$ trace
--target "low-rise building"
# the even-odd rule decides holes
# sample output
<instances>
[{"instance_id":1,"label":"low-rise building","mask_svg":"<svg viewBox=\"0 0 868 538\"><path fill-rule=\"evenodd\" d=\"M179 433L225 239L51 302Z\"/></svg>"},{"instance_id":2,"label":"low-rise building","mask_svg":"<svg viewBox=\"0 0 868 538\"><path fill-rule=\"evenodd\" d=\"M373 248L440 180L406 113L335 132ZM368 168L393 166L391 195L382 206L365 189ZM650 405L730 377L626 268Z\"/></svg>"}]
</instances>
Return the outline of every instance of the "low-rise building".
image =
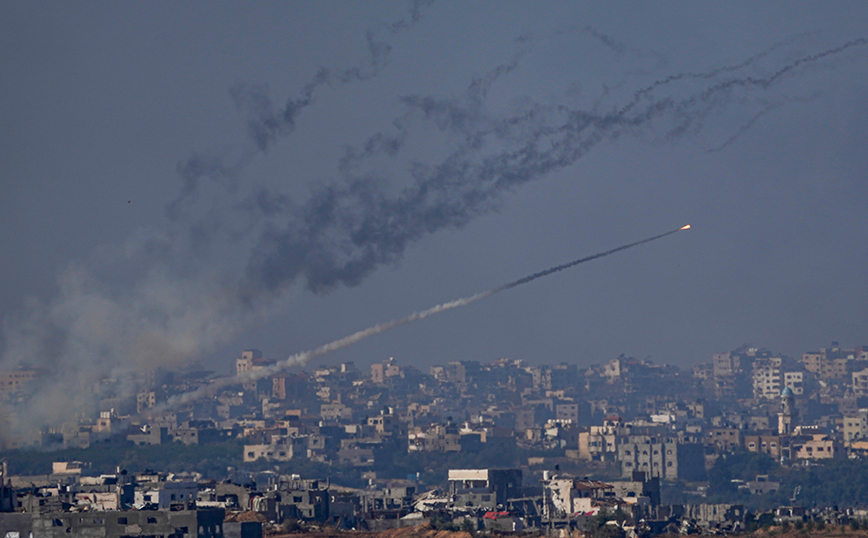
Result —
<instances>
[{"instance_id":1,"label":"low-rise building","mask_svg":"<svg viewBox=\"0 0 868 538\"><path fill-rule=\"evenodd\" d=\"M455 500L456 505L463 506L468 502L472 505L493 508L499 505L505 506L507 499L521 496L522 490L522 471L518 469L450 469L448 473L449 493Z\"/></svg>"},{"instance_id":2,"label":"low-rise building","mask_svg":"<svg viewBox=\"0 0 868 538\"><path fill-rule=\"evenodd\" d=\"M844 453L843 449L836 439L824 434L814 434L810 440L804 442L796 453L795 457L799 459L829 459L843 457Z\"/></svg>"},{"instance_id":3,"label":"low-rise building","mask_svg":"<svg viewBox=\"0 0 868 538\"><path fill-rule=\"evenodd\" d=\"M408 434L408 451L447 452L457 452L461 451L461 435L456 428L443 425L435 425L425 430L418 428Z\"/></svg>"},{"instance_id":4,"label":"low-rise building","mask_svg":"<svg viewBox=\"0 0 868 538\"><path fill-rule=\"evenodd\" d=\"M703 445L713 447L718 452L730 452L742 446L742 431L736 428L712 428L705 431L703 438Z\"/></svg>"},{"instance_id":5,"label":"low-rise building","mask_svg":"<svg viewBox=\"0 0 868 538\"><path fill-rule=\"evenodd\" d=\"M781 457L782 439L781 435L774 435L770 434L750 434L744 436L744 445L747 450L751 452L756 452L766 454L776 459Z\"/></svg>"},{"instance_id":6,"label":"low-rise building","mask_svg":"<svg viewBox=\"0 0 868 538\"><path fill-rule=\"evenodd\" d=\"M194 502L197 498L198 494L198 486L196 482L184 481L164 481L158 482L146 483L136 488L134 496L135 505L141 507L146 505L150 505L160 509L168 509L175 504L185 504Z\"/></svg>"}]
</instances>

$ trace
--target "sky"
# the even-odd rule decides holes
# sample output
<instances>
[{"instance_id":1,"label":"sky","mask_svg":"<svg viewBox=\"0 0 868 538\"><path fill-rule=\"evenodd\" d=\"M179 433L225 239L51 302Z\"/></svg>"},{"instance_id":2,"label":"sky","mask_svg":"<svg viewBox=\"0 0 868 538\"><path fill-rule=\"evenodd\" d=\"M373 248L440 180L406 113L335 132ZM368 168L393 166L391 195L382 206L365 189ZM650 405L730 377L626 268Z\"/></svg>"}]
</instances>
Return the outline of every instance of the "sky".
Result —
<instances>
[{"instance_id":1,"label":"sky","mask_svg":"<svg viewBox=\"0 0 868 538\"><path fill-rule=\"evenodd\" d=\"M0 368L23 363L45 367L85 387L98 372L194 364L227 373L243 349L256 348L278 360L374 325L513 281L536 271L691 224L693 228L375 336L315 361L318 365L354 361L361 366L390 358L421 369L455 360L523 359L531 363L599 364L623 354L686 367L745 343L793 356L839 341L845 348L868 343L866 325L868 241L868 4L861 2L294 2L0 2L0 310L3 320Z\"/></svg>"}]
</instances>

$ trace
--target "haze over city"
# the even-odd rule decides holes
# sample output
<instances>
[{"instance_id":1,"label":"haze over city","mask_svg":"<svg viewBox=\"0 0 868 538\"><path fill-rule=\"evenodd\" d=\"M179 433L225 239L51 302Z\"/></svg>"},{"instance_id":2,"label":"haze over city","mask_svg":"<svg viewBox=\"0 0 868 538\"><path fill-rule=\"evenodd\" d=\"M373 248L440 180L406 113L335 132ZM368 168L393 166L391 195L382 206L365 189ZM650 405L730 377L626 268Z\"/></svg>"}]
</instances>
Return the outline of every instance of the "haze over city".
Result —
<instances>
[{"instance_id":1,"label":"haze over city","mask_svg":"<svg viewBox=\"0 0 868 538\"><path fill-rule=\"evenodd\" d=\"M194 363L225 373L243 348L255 347L281 359L376 324L500 285L537 271L690 224L691 232L580 266L478 303L360 342L328 359L366 364L393 356L421 368L452 360L518 358L533 362L599 363L624 353L684 367L747 341L795 356L833 339L850 346L864 342L866 235L866 14L864 3L597 5L506 3L305 3L253 5L133 4L54 5L7 2L0 7L0 96L2 261L3 367L21 363L60 369L66 381L117 368Z\"/></svg>"}]
</instances>

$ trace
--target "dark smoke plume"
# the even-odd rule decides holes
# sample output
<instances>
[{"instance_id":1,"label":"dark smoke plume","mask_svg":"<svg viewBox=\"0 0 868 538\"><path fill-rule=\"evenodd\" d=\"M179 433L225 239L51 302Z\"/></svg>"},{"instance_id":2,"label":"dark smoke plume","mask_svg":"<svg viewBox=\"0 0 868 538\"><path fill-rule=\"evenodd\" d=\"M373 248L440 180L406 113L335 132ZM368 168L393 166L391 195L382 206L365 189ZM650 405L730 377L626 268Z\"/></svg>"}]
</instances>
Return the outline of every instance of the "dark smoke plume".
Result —
<instances>
[{"instance_id":1,"label":"dark smoke plume","mask_svg":"<svg viewBox=\"0 0 868 538\"><path fill-rule=\"evenodd\" d=\"M279 139L288 135L295 130L297 118L303 110L313 103L316 91L322 86L340 86L359 81L368 80L378 75L388 64L388 57L392 49L387 39L412 28L422 20L422 10L433 4L433 0L414 0L408 18L403 18L385 27L385 37L373 30L366 33L368 60L364 65L345 68L321 68L303 88L300 95L287 100L282 108L275 108L268 95L268 86L260 86L236 85L230 92L237 107L247 111L250 117L248 124L248 134L260 151L265 152Z\"/></svg>"},{"instance_id":2,"label":"dark smoke plume","mask_svg":"<svg viewBox=\"0 0 868 538\"><path fill-rule=\"evenodd\" d=\"M732 76L769 53L760 53L739 64L706 72L668 76L636 92L629 103L609 111L582 110L560 105L532 105L518 115L492 118L481 106L492 84L516 68L520 57L473 81L461 99L445 99L428 96L406 96L401 100L409 109L441 130L458 134L462 143L436 165L414 165L410 183L395 195L390 195L369 178L346 177L344 181L320 189L283 227L273 226L260 236L247 268L245 288L263 293L273 293L303 278L311 292L326 292L340 285L355 286L379 266L397 261L408 245L427 235L447 228L461 228L477 216L495 209L503 195L526 183L571 166L601 142L629 135L645 135L661 128L667 138L679 138L700 130L707 115L746 95L733 93L737 90L769 89L795 70L854 47L866 45L866 39L857 39L826 51L802 57L780 67L768 76ZM684 79L709 80L713 83L681 96L652 97L657 89ZM367 141L364 155L380 150L391 155L397 146ZM778 106L777 101L766 99L763 107Z\"/></svg>"}]
</instances>

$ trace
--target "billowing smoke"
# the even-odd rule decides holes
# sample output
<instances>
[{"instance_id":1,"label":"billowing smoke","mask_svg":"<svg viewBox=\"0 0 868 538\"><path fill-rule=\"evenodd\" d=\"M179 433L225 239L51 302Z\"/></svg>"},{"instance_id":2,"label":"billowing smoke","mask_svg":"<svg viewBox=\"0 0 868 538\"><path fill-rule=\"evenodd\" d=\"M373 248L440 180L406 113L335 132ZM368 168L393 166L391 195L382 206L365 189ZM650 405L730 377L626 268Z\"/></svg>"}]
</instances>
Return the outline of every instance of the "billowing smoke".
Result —
<instances>
[{"instance_id":1,"label":"billowing smoke","mask_svg":"<svg viewBox=\"0 0 868 538\"><path fill-rule=\"evenodd\" d=\"M229 93L248 118L248 134L254 147L219 155L198 154L179 166L182 183L179 196L169 207L167 226L144 231L118 247L102 249L90 260L64 272L58 296L44 304L35 303L3 323L6 346L0 366L4 370L25 362L49 373L39 386L44 390L19 404L14 415L21 424L35 426L93 415L98 399L122 398L145 380L144 370L190 362L227 344L286 305L287 291L298 283L319 294L341 286L356 286L381 265L397 262L408 246L429 234L459 228L498 207L504 196L529 182L570 167L602 142L626 136L680 138L699 131L712 113L748 101L763 110L787 102L771 91L806 67L866 44L865 38L781 63L764 74L758 64L768 59L778 46L734 65L697 73L680 73L643 85L623 102L592 108L526 101L512 113L493 113L488 106L491 89L520 69L529 39L516 40L517 51L508 60L472 80L459 96L406 95L399 99L404 111L392 121L393 132L373 132L355 148L349 148L335 166L340 176L299 202L273 188L241 189L248 166L293 134L304 111L316 105L317 91L326 86L336 89L366 82L388 68L391 37L424 23L424 2L416 2L407 17L367 35L368 57L364 65L321 70L281 107L274 107L265 86L237 86ZM413 132L428 128L448 134L455 143L443 158L429 163L412 160L403 187L392 190L387 180L359 170L371 158L400 156ZM607 35L582 30L617 54L624 47ZM234 261L227 268L210 263L216 256ZM99 383L108 374L112 383Z\"/></svg>"}]
</instances>

